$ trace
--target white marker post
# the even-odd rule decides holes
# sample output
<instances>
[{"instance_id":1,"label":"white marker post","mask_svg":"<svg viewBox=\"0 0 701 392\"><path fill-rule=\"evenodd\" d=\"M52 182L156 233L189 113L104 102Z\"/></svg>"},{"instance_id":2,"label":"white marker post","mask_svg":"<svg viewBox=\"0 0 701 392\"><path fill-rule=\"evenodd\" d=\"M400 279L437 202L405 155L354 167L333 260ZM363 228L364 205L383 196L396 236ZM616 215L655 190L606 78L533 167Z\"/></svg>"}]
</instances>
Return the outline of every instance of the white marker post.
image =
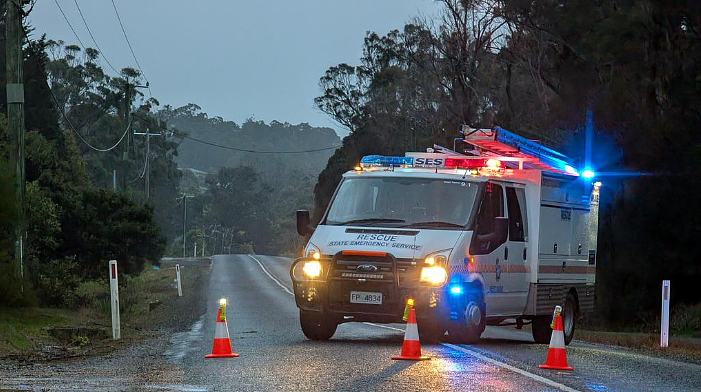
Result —
<instances>
[{"instance_id":1,"label":"white marker post","mask_svg":"<svg viewBox=\"0 0 701 392\"><path fill-rule=\"evenodd\" d=\"M116 340L121 338L120 323L119 303L118 282L117 260L109 260L110 278L111 306L113 339Z\"/></svg>"},{"instance_id":2,"label":"white marker post","mask_svg":"<svg viewBox=\"0 0 701 392\"><path fill-rule=\"evenodd\" d=\"M663 280L662 285L662 302L661 325L661 336L660 347L668 347L669 335L669 320L670 286L670 280Z\"/></svg>"},{"instance_id":3,"label":"white marker post","mask_svg":"<svg viewBox=\"0 0 701 392\"><path fill-rule=\"evenodd\" d=\"M181 278L180 267L177 263L175 268L176 270L176 276L178 295L180 297L182 297L182 293Z\"/></svg>"}]
</instances>

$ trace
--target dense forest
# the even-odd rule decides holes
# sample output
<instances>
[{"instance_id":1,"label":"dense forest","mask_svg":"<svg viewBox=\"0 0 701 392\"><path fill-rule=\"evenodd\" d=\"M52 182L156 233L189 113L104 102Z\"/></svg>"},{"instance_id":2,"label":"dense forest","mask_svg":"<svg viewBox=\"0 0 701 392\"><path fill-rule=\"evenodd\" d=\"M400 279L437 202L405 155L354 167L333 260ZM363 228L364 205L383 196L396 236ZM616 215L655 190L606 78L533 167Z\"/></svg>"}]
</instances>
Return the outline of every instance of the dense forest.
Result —
<instances>
[{"instance_id":1,"label":"dense forest","mask_svg":"<svg viewBox=\"0 0 701 392\"><path fill-rule=\"evenodd\" d=\"M696 239L701 233L701 135L696 125L701 119L701 7L697 1L597 1L441 0L442 14L438 20L419 19L385 35L368 32L363 45L363 55L357 65L341 64L329 68L319 81L322 93L316 100L317 106L351 131L319 177L315 190L315 217L318 221L341 175L365 154L399 154L408 149L420 150L435 144L451 145L462 124L480 127L499 125L573 154L588 124L594 135L594 151L608 154L592 154L591 163L601 174L605 192L612 196L601 213L597 278L597 315L608 323L628 327L653 324L658 310L661 279L672 279L674 287L673 305L700 303L701 293L695 286L701 278L701 247ZM587 161L583 145L576 158Z\"/></svg>"}]
</instances>

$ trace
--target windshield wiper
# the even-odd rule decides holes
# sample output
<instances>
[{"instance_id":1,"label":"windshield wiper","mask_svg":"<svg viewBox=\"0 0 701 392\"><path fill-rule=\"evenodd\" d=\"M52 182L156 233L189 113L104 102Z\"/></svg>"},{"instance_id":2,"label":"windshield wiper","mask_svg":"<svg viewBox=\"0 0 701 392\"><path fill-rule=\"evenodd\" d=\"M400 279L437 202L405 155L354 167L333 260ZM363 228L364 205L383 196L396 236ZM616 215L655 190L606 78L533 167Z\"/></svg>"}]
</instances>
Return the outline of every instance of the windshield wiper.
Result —
<instances>
[{"instance_id":1,"label":"windshield wiper","mask_svg":"<svg viewBox=\"0 0 701 392\"><path fill-rule=\"evenodd\" d=\"M428 221L424 222L418 222L407 225L401 227L415 227L413 228L425 226L434 227L445 227L464 228L464 225L462 225L450 222L438 221Z\"/></svg>"},{"instance_id":2,"label":"windshield wiper","mask_svg":"<svg viewBox=\"0 0 701 392\"><path fill-rule=\"evenodd\" d=\"M380 218L366 218L364 219L359 219L351 220L339 223L336 225L364 224L365 223L402 223L407 222L402 219Z\"/></svg>"}]
</instances>

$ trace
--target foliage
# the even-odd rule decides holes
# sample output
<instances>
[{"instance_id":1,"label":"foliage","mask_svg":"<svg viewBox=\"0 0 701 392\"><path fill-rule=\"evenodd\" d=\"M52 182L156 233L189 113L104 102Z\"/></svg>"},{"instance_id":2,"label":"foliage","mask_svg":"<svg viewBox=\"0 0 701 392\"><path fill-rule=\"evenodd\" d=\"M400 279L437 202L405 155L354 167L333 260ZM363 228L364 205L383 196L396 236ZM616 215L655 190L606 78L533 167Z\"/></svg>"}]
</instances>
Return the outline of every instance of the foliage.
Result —
<instances>
[{"instance_id":1,"label":"foliage","mask_svg":"<svg viewBox=\"0 0 701 392\"><path fill-rule=\"evenodd\" d=\"M161 119L190 137L206 142L242 149L261 151L299 151L326 148L338 145L340 141L335 132L329 128L317 128L305 123L296 125L274 121L267 124L250 118L241 125L224 120L220 117L210 117L194 104L176 108L167 105L157 113ZM284 181L290 172L296 170L301 172L318 174L332 153L333 149L319 151L306 154L258 154L229 150L208 145L188 139L183 139L180 145L177 161L182 168L191 168L212 174L223 167L236 167L242 165L254 167L272 182Z\"/></svg>"},{"instance_id":2,"label":"foliage","mask_svg":"<svg viewBox=\"0 0 701 392\"><path fill-rule=\"evenodd\" d=\"M75 303L75 291L84 280L103 276L108 259L119 259L121 273L137 274L145 262L159 260L164 247L158 227L153 224L154 208L131 199L129 195L95 187L101 180L98 169L109 163L108 159L101 161L76 145L68 122L63 119L67 132L62 129L58 118L62 110L81 133L94 125L100 129L96 136L96 143L109 139L112 131L120 125L111 112L119 106L118 86L123 80L107 78L94 63L97 51L90 51L83 60L77 59L75 47L65 47L42 38L25 48L24 74L25 78L26 152L26 213L27 243L24 273L28 280L23 287L30 296L33 287L44 305L69 305ZM15 191L5 169L0 171L0 230L12 234L2 236L0 247L0 267L5 271L16 219L11 211ZM2 167L12 144L4 117L0 116L0 146ZM6 293L15 291L19 282L0 282L3 298L7 304ZM177 172L171 159L172 170L163 170L175 190ZM173 151L175 143L163 141L164 151ZM58 112L49 89L53 89L61 108ZM133 78L138 77L127 68L121 76ZM6 103L4 93L0 97L0 107L5 111ZM59 48L64 51L62 56L50 58L47 53L54 55ZM0 86L4 87L5 81L3 72L0 76ZM150 100L139 108L146 111ZM4 53L4 41L0 40L0 45Z\"/></svg>"},{"instance_id":3,"label":"foliage","mask_svg":"<svg viewBox=\"0 0 701 392\"><path fill-rule=\"evenodd\" d=\"M590 129L615 141L623 154L620 162L606 156L595 168L603 172L647 173L622 182L618 176L603 177L605 191L617 194L614 201L602 209L598 261L597 307L609 324L633 325L658 307L660 279L674 280L673 305L701 302L701 292L695 288L701 277L701 248L697 239L701 233L701 135L695 127L701 118L701 8L695 2L607 1L441 0L443 11L439 20L417 20L384 36L367 33L359 66L343 64L329 68L320 80L322 95L315 100L317 106L351 131L320 176L315 188L315 221L320 219L340 178L363 154L396 154L410 149L418 152L434 143L450 146L461 124L489 127L494 123L555 147L584 131L587 112L593 113Z\"/></svg>"}]
</instances>

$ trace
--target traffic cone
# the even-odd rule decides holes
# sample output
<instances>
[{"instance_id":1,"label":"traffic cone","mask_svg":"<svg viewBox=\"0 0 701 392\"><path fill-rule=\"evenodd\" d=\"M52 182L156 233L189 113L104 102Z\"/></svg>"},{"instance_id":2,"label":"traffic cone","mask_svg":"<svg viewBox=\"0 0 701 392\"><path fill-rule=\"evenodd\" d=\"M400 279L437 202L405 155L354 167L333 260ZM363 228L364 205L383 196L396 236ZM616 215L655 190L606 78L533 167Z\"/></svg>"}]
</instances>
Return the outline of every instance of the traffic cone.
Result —
<instances>
[{"instance_id":1,"label":"traffic cone","mask_svg":"<svg viewBox=\"0 0 701 392\"><path fill-rule=\"evenodd\" d=\"M212 353L205 356L205 358L218 358L239 357L238 353L232 353L230 337L229 336L225 313L226 307L226 300L222 299L220 302L220 306L218 312L215 330L214 342L213 343Z\"/></svg>"},{"instance_id":2,"label":"traffic cone","mask_svg":"<svg viewBox=\"0 0 701 392\"><path fill-rule=\"evenodd\" d=\"M429 360L431 357L423 356L421 355L421 351L417 324L416 319L415 310L411 307L409 311L405 335L400 356L393 356L391 360Z\"/></svg>"},{"instance_id":3,"label":"traffic cone","mask_svg":"<svg viewBox=\"0 0 701 392\"><path fill-rule=\"evenodd\" d=\"M568 366L566 356L565 342L561 315L556 314L554 318L554 325L545 364L539 365L540 368L545 369L564 370L573 371L572 367Z\"/></svg>"}]
</instances>

